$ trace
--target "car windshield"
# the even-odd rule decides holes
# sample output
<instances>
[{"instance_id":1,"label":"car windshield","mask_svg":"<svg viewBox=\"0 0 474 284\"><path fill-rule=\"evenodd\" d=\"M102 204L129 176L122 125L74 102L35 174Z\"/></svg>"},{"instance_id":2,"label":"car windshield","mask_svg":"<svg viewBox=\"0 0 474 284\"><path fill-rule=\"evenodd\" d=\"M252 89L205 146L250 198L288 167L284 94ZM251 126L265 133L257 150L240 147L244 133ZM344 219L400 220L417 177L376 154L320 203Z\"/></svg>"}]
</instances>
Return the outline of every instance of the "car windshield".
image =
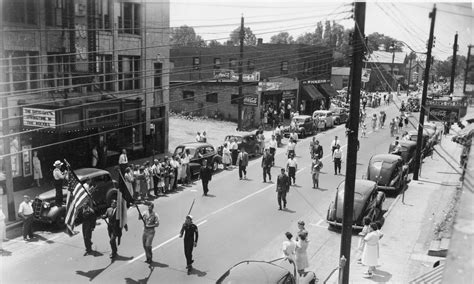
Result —
<instances>
[{"instance_id":1,"label":"car windshield","mask_svg":"<svg viewBox=\"0 0 474 284\"><path fill-rule=\"evenodd\" d=\"M305 118L294 118L294 120L293 118L294 122L299 124L300 123L304 123L305 122Z\"/></svg>"},{"instance_id":2,"label":"car windshield","mask_svg":"<svg viewBox=\"0 0 474 284\"><path fill-rule=\"evenodd\" d=\"M190 151L190 155L193 156L194 156L196 149L194 148L181 146L177 148L176 149L174 154L176 155L176 154L180 155L184 153L185 149L189 149Z\"/></svg>"},{"instance_id":3,"label":"car windshield","mask_svg":"<svg viewBox=\"0 0 474 284\"><path fill-rule=\"evenodd\" d=\"M228 135L227 137L226 135L225 141L230 141L231 139L235 139L237 143L241 143L242 142L242 138L243 137L239 136Z\"/></svg>"}]
</instances>

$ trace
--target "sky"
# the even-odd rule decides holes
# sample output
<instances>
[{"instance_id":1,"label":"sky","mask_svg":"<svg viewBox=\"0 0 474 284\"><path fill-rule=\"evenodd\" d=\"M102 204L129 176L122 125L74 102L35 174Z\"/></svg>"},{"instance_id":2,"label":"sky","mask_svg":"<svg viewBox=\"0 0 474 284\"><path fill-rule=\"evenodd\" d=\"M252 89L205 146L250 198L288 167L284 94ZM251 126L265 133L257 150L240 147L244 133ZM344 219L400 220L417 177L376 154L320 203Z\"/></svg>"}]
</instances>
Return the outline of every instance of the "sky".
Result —
<instances>
[{"instance_id":1,"label":"sky","mask_svg":"<svg viewBox=\"0 0 474 284\"><path fill-rule=\"evenodd\" d=\"M354 22L351 18L352 3L343 1L299 0L288 1L276 0L243 1L231 0L170 0L170 27L177 27L185 25L194 27L196 33L206 40L217 40L223 43L228 39L230 32L240 26L240 17L244 17L245 26L250 27L257 38L263 38L263 42L269 42L272 35L286 31L295 38L307 32L313 32L318 21L334 20L346 28L354 28ZM474 13L472 2L410 2L368 1L366 7L365 35L375 32L387 35L404 42L413 50L420 52L426 52L426 44L429 36L430 22L429 14L435 3L437 9L434 33L436 39L432 54L438 59L444 60L453 53L454 36L458 31L458 54L467 56L468 45L473 43ZM411 51L407 46L406 51Z\"/></svg>"}]
</instances>

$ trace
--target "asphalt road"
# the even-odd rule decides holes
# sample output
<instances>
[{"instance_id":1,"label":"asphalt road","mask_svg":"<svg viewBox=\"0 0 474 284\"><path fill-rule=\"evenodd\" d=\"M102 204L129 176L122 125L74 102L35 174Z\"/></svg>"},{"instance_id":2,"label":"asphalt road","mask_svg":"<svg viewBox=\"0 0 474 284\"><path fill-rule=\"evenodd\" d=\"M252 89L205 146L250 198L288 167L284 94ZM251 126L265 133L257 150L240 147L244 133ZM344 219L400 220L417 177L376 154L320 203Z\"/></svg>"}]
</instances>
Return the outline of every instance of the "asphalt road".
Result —
<instances>
[{"instance_id":1,"label":"asphalt road","mask_svg":"<svg viewBox=\"0 0 474 284\"><path fill-rule=\"evenodd\" d=\"M310 171L309 144L311 137L300 140L296 150L298 169L295 186L291 187L288 197L288 210L278 211L274 183L263 183L260 159L252 160L248 168L247 180L239 180L237 169L223 171L215 175L210 184L210 196L203 196L199 180L192 186L186 187L177 192L155 200L155 208L160 216L161 222L154 239L154 263L150 266L144 262L144 253L141 242L142 228L136 209L129 208L129 231L124 233L118 252L120 257L112 263L109 258L110 249L104 221L93 232L93 247L98 253L94 256L83 256L84 247L81 233L71 237L59 232L40 231L38 241L25 243L19 238L12 240L8 248L12 255L1 257L1 283L20 283L24 282L47 283L57 282L80 283L90 282L101 283L212 283L233 264L245 259L266 259L278 255L285 231L297 232L296 221L300 219L309 220L308 225L320 228L319 236L310 236L311 246L318 246L318 255L310 256L311 267L316 266L319 274L327 274L337 263L339 251L340 233L326 229L325 216L329 203L334 199L336 188L345 175L335 175L329 146L335 135L339 136L343 144L342 149L347 152L344 126L339 126L316 136L324 148L323 169L320 178L320 189L312 189ZM194 198L195 202L192 213L200 233L198 245L194 252L195 268L191 276L186 273L182 239L178 238L179 229ZM368 129L368 138L360 138L361 145L358 158L357 178L365 174L368 160L373 154L386 153L392 139L387 128L372 133ZM285 148L280 148L277 152L275 166L272 170L272 180L275 181L280 169L286 163ZM391 119L396 113L393 104L387 112L387 120ZM388 198L383 208L388 208L392 198ZM347 165L343 162L343 174Z\"/></svg>"}]
</instances>

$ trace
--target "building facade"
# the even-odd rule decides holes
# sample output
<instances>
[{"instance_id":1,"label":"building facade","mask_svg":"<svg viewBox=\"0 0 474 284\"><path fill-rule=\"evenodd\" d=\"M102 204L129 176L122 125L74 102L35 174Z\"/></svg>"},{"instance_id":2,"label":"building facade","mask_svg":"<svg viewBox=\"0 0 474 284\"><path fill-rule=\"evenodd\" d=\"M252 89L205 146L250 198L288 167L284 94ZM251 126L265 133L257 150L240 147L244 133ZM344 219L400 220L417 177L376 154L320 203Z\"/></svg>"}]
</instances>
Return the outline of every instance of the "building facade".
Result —
<instances>
[{"instance_id":1,"label":"building facade","mask_svg":"<svg viewBox=\"0 0 474 284\"><path fill-rule=\"evenodd\" d=\"M403 52L373 51L366 62L364 63L371 71L370 81L366 85L366 90L371 91L397 91L399 84L404 85L404 79L408 74L406 71L407 55ZM393 72L393 78L392 75L392 70Z\"/></svg>"},{"instance_id":2,"label":"building facade","mask_svg":"<svg viewBox=\"0 0 474 284\"><path fill-rule=\"evenodd\" d=\"M337 90L340 90L344 88L349 86L350 74L350 67L332 67L331 74L331 83L333 87Z\"/></svg>"},{"instance_id":3,"label":"building facade","mask_svg":"<svg viewBox=\"0 0 474 284\"><path fill-rule=\"evenodd\" d=\"M0 51L2 63L2 108L8 108L8 127L3 127L2 136L9 135L11 142L10 149L12 160L12 169L15 185L32 182L32 151L37 151L43 167L43 177L51 178L52 163L56 160L67 159L74 168L92 166L92 149L96 146L99 153L99 168L116 164L121 149L127 149L130 158L145 156L153 151L166 152L168 147L168 108L169 94L167 88L169 81L169 1L149 2L139 1L97 0L5 0L1 2L2 20L2 45Z\"/></svg>"}]
</instances>

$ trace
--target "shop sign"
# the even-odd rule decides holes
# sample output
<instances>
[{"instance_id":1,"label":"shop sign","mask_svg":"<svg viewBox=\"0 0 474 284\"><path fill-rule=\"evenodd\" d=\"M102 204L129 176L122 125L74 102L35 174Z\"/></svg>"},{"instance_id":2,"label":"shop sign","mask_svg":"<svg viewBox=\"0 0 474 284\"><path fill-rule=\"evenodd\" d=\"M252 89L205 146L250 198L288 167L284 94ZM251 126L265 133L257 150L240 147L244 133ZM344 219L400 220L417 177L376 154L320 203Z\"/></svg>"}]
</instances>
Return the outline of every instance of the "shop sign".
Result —
<instances>
[{"instance_id":1,"label":"shop sign","mask_svg":"<svg viewBox=\"0 0 474 284\"><path fill-rule=\"evenodd\" d=\"M330 83L330 80L326 79L319 79L317 80L306 80L302 81L302 85L312 85L317 84Z\"/></svg>"},{"instance_id":2,"label":"shop sign","mask_svg":"<svg viewBox=\"0 0 474 284\"><path fill-rule=\"evenodd\" d=\"M428 116L428 120L431 121L449 121L454 122L459 120L459 113L460 109L458 108L450 108L434 107L430 107L429 109Z\"/></svg>"},{"instance_id":3,"label":"shop sign","mask_svg":"<svg viewBox=\"0 0 474 284\"><path fill-rule=\"evenodd\" d=\"M281 87L282 83L280 82L259 82L258 86L258 90L259 92L272 91L276 91L281 90Z\"/></svg>"},{"instance_id":4,"label":"shop sign","mask_svg":"<svg viewBox=\"0 0 474 284\"><path fill-rule=\"evenodd\" d=\"M22 151L23 171L23 175L24 177L31 176L32 174L32 162L31 149L31 145L25 145L23 146L22 147Z\"/></svg>"},{"instance_id":5,"label":"shop sign","mask_svg":"<svg viewBox=\"0 0 474 284\"><path fill-rule=\"evenodd\" d=\"M213 74L213 78L217 80L223 80L238 81L239 79L239 74L229 69L221 69L217 70L214 70ZM242 80L245 82L255 82L260 81L260 72L255 72L251 73L243 73L242 76Z\"/></svg>"},{"instance_id":6,"label":"shop sign","mask_svg":"<svg viewBox=\"0 0 474 284\"><path fill-rule=\"evenodd\" d=\"M249 106L257 106L258 104L258 97L255 95L245 95L243 99L243 104Z\"/></svg>"},{"instance_id":7,"label":"shop sign","mask_svg":"<svg viewBox=\"0 0 474 284\"><path fill-rule=\"evenodd\" d=\"M56 115L55 110L34 108L23 107L23 125L32 127L51 128L56 128Z\"/></svg>"},{"instance_id":8,"label":"shop sign","mask_svg":"<svg viewBox=\"0 0 474 284\"><path fill-rule=\"evenodd\" d=\"M295 99L296 97L296 90L284 90L282 93L282 99Z\"/></svg>"},{"instance_id":9,"label":"shop sign","mask_svg":"<svg viewBox=\"0 0 474 284\"><path fill-rule=\"evenodd\" d=\"M91 126L107 124L118 123L120 122L120 118L119 114L118 114L120 110L119 106L115 106L117 107L101 108L91 108L86 110L86 119L85 123L87 126Z\"/></svg>"}]
</instances>

